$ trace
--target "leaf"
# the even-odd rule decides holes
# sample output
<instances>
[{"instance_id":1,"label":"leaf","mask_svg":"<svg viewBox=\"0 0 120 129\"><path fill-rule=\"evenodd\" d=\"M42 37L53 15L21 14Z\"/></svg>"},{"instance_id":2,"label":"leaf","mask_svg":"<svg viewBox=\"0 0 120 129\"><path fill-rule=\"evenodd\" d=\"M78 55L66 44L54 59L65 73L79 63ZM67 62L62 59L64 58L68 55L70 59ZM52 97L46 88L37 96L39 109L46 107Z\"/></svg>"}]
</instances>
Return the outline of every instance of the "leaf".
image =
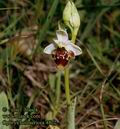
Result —
<instances>
[{"instance_id":1,"label":"leaf","mask_svg":"<svg viewBox=\"0 0 120 129\"><path fill-rule=\"evenodd\" d=\"M115 127L113 128L116 129L120 129L120 121L119 119L116 123Z\"/></svg>"},{"instance_id":2,"label":"leaf","mask_svg":"<svg viewBox=\"0 0 120 129\"><path fill-rule=\"evenodd\" d=\"M4 121L3 114L4 116L7 112L8 115L7 111L9 109L8 100L7 96L6 96L5 92L1 92L0 95L0 129L10 129L10 127L2 124L3 119ZM6 111L3 112L3 108L7 109L6 110Z\"/></svg>"},{"instance_id":3,"label":"leaf","mask_svg":"<svg viewBox=\"0 0 120 129\"><path fill-rule=\"evenodd\" d=\"M67 129L75 129L75 111L76 101L76 97L73 102L68 106L67 119Z\"/></svg>"}]
</instances>

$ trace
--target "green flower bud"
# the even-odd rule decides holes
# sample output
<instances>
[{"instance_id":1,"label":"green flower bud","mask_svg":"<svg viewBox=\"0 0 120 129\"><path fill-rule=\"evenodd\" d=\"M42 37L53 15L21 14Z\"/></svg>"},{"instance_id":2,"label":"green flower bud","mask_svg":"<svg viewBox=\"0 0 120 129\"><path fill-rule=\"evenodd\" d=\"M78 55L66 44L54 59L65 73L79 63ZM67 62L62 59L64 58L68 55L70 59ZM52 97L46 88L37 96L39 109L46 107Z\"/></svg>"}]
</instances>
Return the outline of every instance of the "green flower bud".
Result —
<instances>
[{"instance_id":1,"label":"green flower bud","mask_svg":"<svg viewBox=\"0 0 120 129\"><path fill-rule=\"evenodd\" d=\"M69 28L70 26L70 29L79 29L80 23L80 17L78 13L77 9L75 5L72 1L68 1L68 3L67 3L65 8L63 12L63 19L65 23Z\"/></svg>"}]
</instances>

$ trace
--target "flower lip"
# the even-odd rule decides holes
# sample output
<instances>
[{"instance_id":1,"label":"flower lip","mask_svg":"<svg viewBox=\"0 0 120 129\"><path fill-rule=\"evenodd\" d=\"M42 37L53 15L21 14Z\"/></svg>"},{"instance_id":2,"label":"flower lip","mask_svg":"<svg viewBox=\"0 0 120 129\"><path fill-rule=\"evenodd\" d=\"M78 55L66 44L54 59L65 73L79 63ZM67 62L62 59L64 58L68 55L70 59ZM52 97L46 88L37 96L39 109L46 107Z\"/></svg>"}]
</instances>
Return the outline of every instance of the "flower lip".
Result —
<instances>
[{"instance_id":1,"label":"flower lip","mask_svg":"<svg viewBox=\"0 0 120 129\"><path fill-rule=\"evenodd\" d=\"M57 49L52 52L52 56L55 62L58 66L63 66L63 67L67 65L69 61L69 53L66 49L65 51L65 48L61 47L63 48L59 48L59 46Z\"/></svg>"}]
</instances>

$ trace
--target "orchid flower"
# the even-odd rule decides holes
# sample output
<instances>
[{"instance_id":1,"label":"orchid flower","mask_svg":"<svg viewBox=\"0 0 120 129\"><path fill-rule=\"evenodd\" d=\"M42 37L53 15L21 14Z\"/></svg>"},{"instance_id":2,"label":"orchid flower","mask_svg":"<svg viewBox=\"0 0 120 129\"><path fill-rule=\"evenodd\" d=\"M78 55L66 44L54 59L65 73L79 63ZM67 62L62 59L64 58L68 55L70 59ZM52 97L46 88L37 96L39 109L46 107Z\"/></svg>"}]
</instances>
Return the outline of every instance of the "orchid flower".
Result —
<instances>
[{"instance_id":1,"label":"orchid flower","mask_svg":"<svg viewBox=\"0 0 120 129\"><path fill-rule=\"evenodd\" d=\"M82 52L81 48L78 46L72 43L71 40L68 39L68 32L67 34L66 30L60 29L61 30L57 30L56 33L57 39L53 39L54 42L49 45L44 49L44 53L49 54L51 54L55 62L58 67L59 68L63 67L64 68L68 63L70 59L75 57L76 56L81 54Z\"/></svg>"}]
</instances>

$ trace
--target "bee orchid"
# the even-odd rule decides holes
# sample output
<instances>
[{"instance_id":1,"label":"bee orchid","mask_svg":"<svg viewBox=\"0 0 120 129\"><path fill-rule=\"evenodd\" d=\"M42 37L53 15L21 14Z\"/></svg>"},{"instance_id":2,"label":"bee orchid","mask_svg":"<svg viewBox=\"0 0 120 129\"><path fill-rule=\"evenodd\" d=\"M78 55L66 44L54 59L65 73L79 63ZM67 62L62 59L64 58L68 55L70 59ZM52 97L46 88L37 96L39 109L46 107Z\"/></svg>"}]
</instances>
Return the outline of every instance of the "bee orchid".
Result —
<instances>
[{"instance_id":1,"label":"bee orchid","mask_svg":"<svg viewBox=\"0 0 120 129\"><path fill-rule=\"evenodd\" d=\"M80 47L72 43L71 40L69 40L67 31L65 30L59 29L61 30L57 30L56 33L57 39L53 39L54 42L49 45L44 49L44 53L49 54L51 54L58 68L62 68L60 67L64 68L67 65L70 60L71 59L78 55L82 54L82 51Z\"/></svg>"}]
</instances>

